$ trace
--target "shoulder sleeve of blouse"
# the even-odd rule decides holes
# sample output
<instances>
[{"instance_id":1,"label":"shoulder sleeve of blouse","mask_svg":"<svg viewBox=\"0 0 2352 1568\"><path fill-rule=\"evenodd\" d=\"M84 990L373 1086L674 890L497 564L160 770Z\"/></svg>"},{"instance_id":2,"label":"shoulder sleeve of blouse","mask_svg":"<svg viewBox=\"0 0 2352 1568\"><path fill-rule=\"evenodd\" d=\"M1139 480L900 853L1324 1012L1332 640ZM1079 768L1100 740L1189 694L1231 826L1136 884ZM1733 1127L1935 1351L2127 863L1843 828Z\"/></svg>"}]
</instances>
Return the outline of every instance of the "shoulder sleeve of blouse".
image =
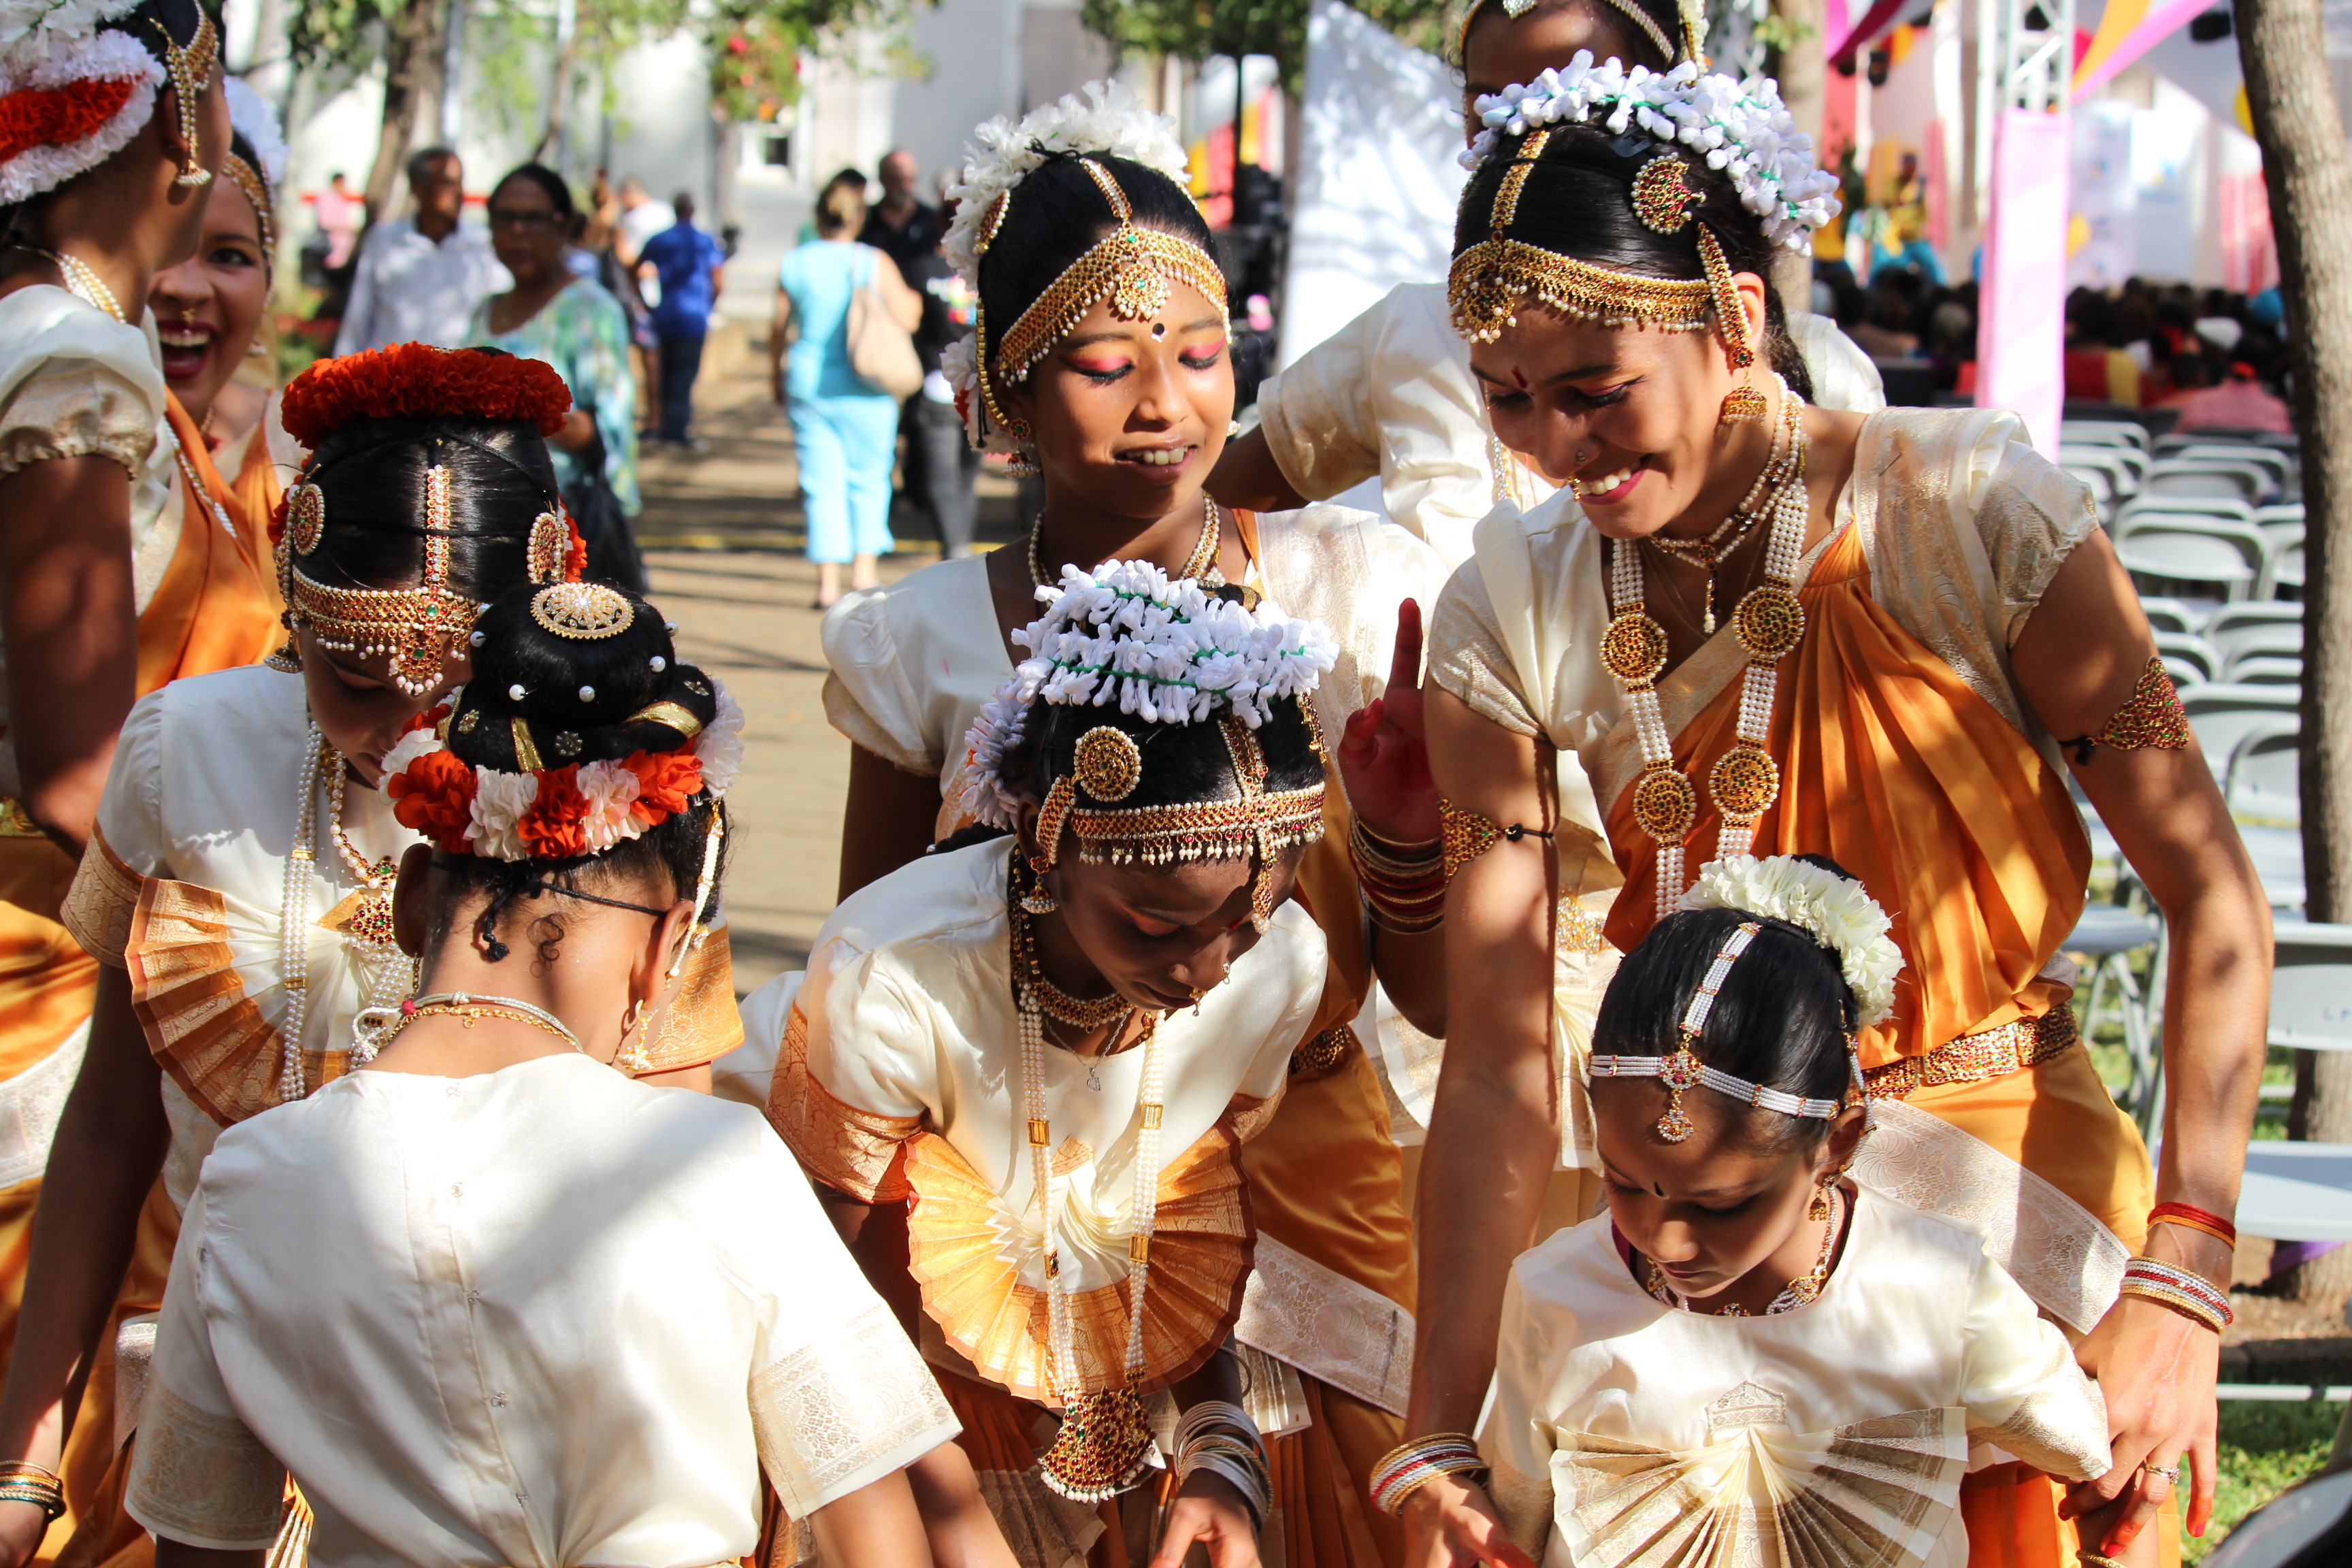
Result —
<instances>
[{"instance_id":1,"label":"shoulder sleeve of blouse","mask_svg":"<svg viewBox=\"0 0 2352 1568\"><path fill-rule=\"evenodd\" d=\"M1971 1443L1990 1443L2038 1468L2073 1479L2096 1479L2110 1467L2106 1409L2099 1389L2081 1371L2067 1340L2056 1325L2040 1317L2032 1301L2012 1278L1987 1255L1975 1259L1964 1329L1962 1393Z\"/></svg>"},{"instance_id":2,"label":"shoulder sleeve of blouse","mask_svg":"<svg viewBox=\"0 0 2352 1568\"><path fill-rule=\"evenodd\" d=\"M907 772L936 778L944 759L934 753L923 731L919 699L910 681L893 623L893 595L885 589L846 595L824 617L820 634L830 669L823 692L827 719L845 738Z\"/></svg>"},{"instance_id":3,"label":"shoulder sleeve of blouse","mask_svg":"<svg viewBox=\"0 0 2352 1568\"><path fill-rule=\"evenodd\" d=\"M1492 1468L1492 1495L1511 1540L1536 1561L1542 1562L1552 1522L1551 1443L1549 1426L1538 1416L1549 1376L1543 1328L1533 1313L1517 1266L1507 1279L1497 1351L1493 1405L1478 1442L1481 1454Z\"/></svg>"},{"instance_id":4,"label":"shoulder sleeve of blouse","mask_svg":"<svg viewBox=\"0 0 2352 1568\"><path fill-rule=\"evenodd\" d=\"M2013 646L2049 583L2073 550L2100 525L2089 487L2052 463L2032 447L2022 422L2007 416L1988 422L1969 456L1968 483L1955 487L1955 499L1964 500L1993 573L2004 624L1995 628L2003 637L2003 647Z\"/></svg>"},{"instance_id":5,"label":"shoulder sleeve of blouse","mask_svg":"<svg viewBox=\"0 0 2352 1568\"><path fill-rule=\"evenodd\" d=\"M1370 348L1396 297L1393 291L1269 380L1260 388L1259 407L1268 447L1284 475L1302 498L1325 500L1381 473L1381 433L1368 383Z\"/></svg>"},{"instance_id":6,"label":"shoulder sleeve of blouse","mask_svg":"<svg viewBox=\"0 0 2352 1568\"><path fill-rule=\"evenodd\" d=\"M1867 414L1886 407L1882 376L1874 362L1829 318L1801 310L1788 313L1787 328L1803 360L1814 388L1814 405L1828 409Z\"/></svg>"},{"instance_id":7,"label":"shoulder sleeve of blouse","mask_svg":"<svg viewBox=\"0 0 2352 1568\"><path fill-rule=\"evenodd\" d=\"M97 455L118 462L137 479L153 447L161 412L140 382L106 359L54 357L20 384L0 416L0 474L12 473L35 461Z\"/></svg>"},{"instance_id":8,"label":"shoulder sleeve of blouse","mask_svg":"<svg viewBox=\"0 0 2352 1568\"><path fill-rule=\"evenodd\" d=\"M174 1256L124 1499L125 1510L152 1534L215 1552L266 1550L274 1542L280 1524L286 1470L241 1421L222 1379L210 1340L203 1278L209 1248L202 1189L191 1204Z\"/></svg>"},{"instance_id":9,"label":"shoulder sleeve of blouse","mask_svg":"<svg viewBox=\"0 0 2352 1568\"><path fill-rule=\"evenodd\" d=\"M789 1155L768 1140L774 1169L756 1183L764 1198L759 1226L743 1227L744 1268L763 1321L749 1393L761 1463L787 1512L797 1521L898 1468L954 1436L961 1429L919 1352L843 1246Z\"/></svg>"},{"instance_id":10,"label":"shoulder sleeve of blouse","mask_svg":"<svg viewBox=\"0 0 2352 1568\"><path fill-rule=\"evenodd\" d=\"M125 967L124 952L137 904L146 879L171 876L162 813L163 706L169 687L138 700L121 729L89 843L58 918L87 952L115 968Z\"/></svg>"},{"instance_id":11,"label":"shoulder sleeve of blouse","mask_svg":"<svg viewBox=\"0 0 2352 1568\"><path fill-rule=\"evenodd\" d=\"M1427 678L1493 723L1516 734L1540 734L1542 726L1527 701L1478 563L1474 559L1458 567L1439 595L1427 630Z\"/></svg>"},{"instance_id":12,"label":"shoulder sleeve of blouse","mask_svg":"<svg viewBox=\"0 0 2352 1568\"><path fill-rule=\"evenodd\" d=\"M789 1014L772 1083L768 1118L814 1178L865 1202L895 1202L905 1198L904 1144L921 1128L929 1100L929 1050L934 1026L927 1011L916 1006L886 955L859 950L839 937L820 942Z\"/></svg>"}]
</instances>

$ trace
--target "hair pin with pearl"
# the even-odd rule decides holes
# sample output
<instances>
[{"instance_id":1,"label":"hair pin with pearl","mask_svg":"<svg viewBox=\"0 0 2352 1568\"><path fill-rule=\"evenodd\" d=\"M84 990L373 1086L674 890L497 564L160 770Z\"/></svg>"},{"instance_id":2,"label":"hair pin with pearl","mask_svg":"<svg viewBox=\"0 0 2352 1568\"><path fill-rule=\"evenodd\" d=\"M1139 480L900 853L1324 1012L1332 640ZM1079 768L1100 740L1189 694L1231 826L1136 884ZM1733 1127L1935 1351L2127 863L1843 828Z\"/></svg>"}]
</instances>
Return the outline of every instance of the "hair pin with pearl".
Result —
<instances>
[{"instance_id":1,"label":"hair pin with pearl","mask_svg":"<svg viewBox=\"0 0 2352 1568\"><path fill-rule=\"evenodd\" d=\"M655 655L649 658L649 667L654 673L661 673L667 670L667 661L664 656Z\"/></svg>"},{"instance_id":2,"label":"hair pin with pearl","mask_svg":"<svg viewBox=\"0 0 2352 1568\"><path fill-rule=\"evenodd\" d=\"M508 689L508 695L510 700L519 702L524 700L527 694L526 688L520 683L513 683Z\"/></svg>"},{"instance_id":3,"label":"hair pin with pearl","mask_svg":"<svg viewBox=\"0 0 2352 1568\"><path fill-rule=\"evenodd\" d=\"M594 688L590 685L583 685L578 689L578 698L583 703L594 701L596 694Z\"/></svg>"}]
</instances>

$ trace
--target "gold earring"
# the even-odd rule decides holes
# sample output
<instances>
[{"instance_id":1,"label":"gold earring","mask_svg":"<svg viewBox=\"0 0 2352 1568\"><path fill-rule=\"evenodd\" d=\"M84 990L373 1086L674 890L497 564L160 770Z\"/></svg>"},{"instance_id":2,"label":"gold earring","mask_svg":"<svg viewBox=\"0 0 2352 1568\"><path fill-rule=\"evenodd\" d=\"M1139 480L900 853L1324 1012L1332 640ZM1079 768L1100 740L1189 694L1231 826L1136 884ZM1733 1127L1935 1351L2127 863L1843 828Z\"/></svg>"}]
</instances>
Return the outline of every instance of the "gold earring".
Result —
<instances>
[{"instance_id":1,"label":"gold earring","mask_svg":"<svg viewBox=\"0 0 2352 1568\"><path fill-rule=\"evenodd\" d=\"M1807 1210L1807 1219L1816 1222L1826 1221L1831 1217L1830 1188L1843 1175L1843 1166L1832 1171L1825 1172L1817 1176L1813 1193Z\"/></svg>"},{"instance_id":2,"label":"gold earring","mask_svg":"<svg viewBox=\"0 0 2352 1568\"><path fill-rule=\"evenodd\" d=\"M1734 388L1723 400L1717 423L1722 426L1760 423L1768 417L1769 410L1768 403L1762 393L1751 384L1744 372L1741 384Z\"/></svg>"},{"instance_id":3,"label":"gold earring","mask_svg":"<svg viewBox=\"0 0 2352 1568\"><path fill-rule=\"evenodd\" d=\"M1032 857L1030 885L1022 894L1019 901L1024 911L1033 916L1044 916L1056 911L1059 907L1058 901L1044 884L1044 868L1037 864L1041 857Z\"/></svg>"},{"instance_id":4,"label":"gold earring","mask_svg":"<svg viewBox=\"0 0 2352 1568\"><path fill-rule=\"evenodd\" d=\"M642 1027L649 1005L643 998L633 1002L623 1021L623 1035L625 1038L633 1034Z\"/></svg>"}]
</instances>

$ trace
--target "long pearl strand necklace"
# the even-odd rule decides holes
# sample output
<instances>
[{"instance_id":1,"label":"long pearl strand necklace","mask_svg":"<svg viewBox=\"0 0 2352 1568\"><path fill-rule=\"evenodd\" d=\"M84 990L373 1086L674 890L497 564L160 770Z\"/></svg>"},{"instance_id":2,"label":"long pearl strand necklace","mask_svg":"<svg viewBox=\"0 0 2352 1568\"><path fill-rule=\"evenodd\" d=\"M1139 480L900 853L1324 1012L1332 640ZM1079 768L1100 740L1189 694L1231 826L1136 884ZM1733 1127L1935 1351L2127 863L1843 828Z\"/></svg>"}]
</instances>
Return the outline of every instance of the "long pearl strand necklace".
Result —
<instances>
[{"instance_id":1,"label":"long pearl strand necklace","mask_svg":"<svg viewBox=\"0 0 2352 1568\"><path fill-rule=\"evenodd\" d=\"M1715 763L1707 783L1720 819L1716 854L1718 858L1748 854L1755 826L1778 799L1780 772L1765 746L1774 707L1777 664L1801 640L1806 617L1793 586L1810 510L1803 472L1809 443L1802 426L1802 400L1775 375L1780 400L1780 431L1767 466L1769 518L1764 583L1742 597L1731 615L1732 628L1747 655L1734 744ZM1674 765L1673 744L1654 687L1669 656L1665 631L1646 611L1640 549L1621 546L1612 552L1611 591L1613 617L1601 640L1601 661L1621 686L1643 757L1643 770L1633 786L1635 824L1655 842L1655 913L1662 919L1675 909L1685 888L1685 846L1696 816L1697 800L1693 782Z\"/></svg>"},{"instance_id":2,"label":"long pearl strand necklace","mask_svg":"<svg viewBox=\"0 0 2352 1568\"><path fill-rule=\"evenodd\" d=\"M1045 1081L1045 1009L1016 963L1013 989L1019 1021L1024 1121L1040 1224L1048 1305L1049 1378L1064 1403L1064 1424L1041 1460L1041 1474L1055 1492L1076 1501L1097 1501L1117 1494L1139 1473L1153 1440L1142 1400L1131 1388L1081 1393L1066 1282L1060 1267L1051 1194L1053 1140ZM1124 1368L1130 1385L1143 1369L1143 1326L1159 1181L1162 1062L1156 1040L1158 1015L1145 1010L1142 1019L1138 1142L1133 1173L1129 1230L1128 1318ZM1011 920L1017 929L1026 921L1016 900L1008 900Z\"/></svg>"},{"instance_id":3,"label":"long pearl strand necklace","mask_svg":"<svg viewBox=\"0 0 2352 1568\"><path fill-rule=\"evenodd\" d=\"M394 972L408 966L389 962L400 956L392 935L389 901L394 871L389 858L372 867L357 853L342 826L345 763L313 719L308 725L305 753L299 777L295 831L287 858L281 894L280 975L288 1004L281 1030L280 1102L299 1100L308 1093L302 1053L310 990L310 879L316 866L317 805L321 773L331 766L329 833L361 888L362 900L345 940L359 949L354 964L363 1006L389 1005L414 978Z\"/></svg>"}]
</instances>

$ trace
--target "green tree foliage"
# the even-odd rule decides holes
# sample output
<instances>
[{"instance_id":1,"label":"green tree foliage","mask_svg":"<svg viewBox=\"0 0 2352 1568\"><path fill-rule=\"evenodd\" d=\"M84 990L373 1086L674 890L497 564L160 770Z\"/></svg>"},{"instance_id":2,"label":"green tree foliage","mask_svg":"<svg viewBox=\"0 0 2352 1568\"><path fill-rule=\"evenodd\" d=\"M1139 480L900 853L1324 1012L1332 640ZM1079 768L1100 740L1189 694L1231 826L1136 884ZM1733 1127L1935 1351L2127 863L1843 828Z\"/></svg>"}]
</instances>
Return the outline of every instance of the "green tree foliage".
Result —
<instances>
[{"instance_id":1,"label":"green tree foliage","mask_svg":"<svg viewBox=\"0 0 2352 1568\"><path fill-rule=\"evenodd\" d=\"M1215 55L1258 54L1275 58L1286 88L1297 91L1304 63L1309 0L1084 0L1082 14L1088 27L1121 49L1197 61ZM1355 7L1418 47L1443 52L1444 7L1426 0L1349 0Z\"/></svg>"}]
</instances>

